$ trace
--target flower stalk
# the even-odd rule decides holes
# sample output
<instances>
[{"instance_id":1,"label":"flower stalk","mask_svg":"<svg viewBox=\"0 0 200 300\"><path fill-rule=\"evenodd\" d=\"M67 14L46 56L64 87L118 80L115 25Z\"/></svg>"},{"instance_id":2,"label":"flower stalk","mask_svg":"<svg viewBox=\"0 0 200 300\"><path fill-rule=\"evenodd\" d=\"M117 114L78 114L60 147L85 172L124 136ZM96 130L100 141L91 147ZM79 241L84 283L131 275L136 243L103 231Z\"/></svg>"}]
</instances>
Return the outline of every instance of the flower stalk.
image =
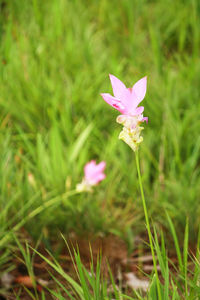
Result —
<instances>
[{"instance_id":1,"label":"flower stalk","mask_svg":"<svg viewBox=\"0 0 200 300\"><path fill-rule=\"evenodd\" d=\"M158 299L162 300L161 294L160 285L157 268L157 264L155 255L153 243L152 236L150 228L150 224L148 215L146 203L144 193L142 181L140 168L139 159L139 155L137 150L135 153L136 164L138 176L138 178L140 189L143 206L145 218L146 225L148 234L151 251L153 260L154 269L156 276L157 285L158 295Z\"/></svg>"}]
</instances>

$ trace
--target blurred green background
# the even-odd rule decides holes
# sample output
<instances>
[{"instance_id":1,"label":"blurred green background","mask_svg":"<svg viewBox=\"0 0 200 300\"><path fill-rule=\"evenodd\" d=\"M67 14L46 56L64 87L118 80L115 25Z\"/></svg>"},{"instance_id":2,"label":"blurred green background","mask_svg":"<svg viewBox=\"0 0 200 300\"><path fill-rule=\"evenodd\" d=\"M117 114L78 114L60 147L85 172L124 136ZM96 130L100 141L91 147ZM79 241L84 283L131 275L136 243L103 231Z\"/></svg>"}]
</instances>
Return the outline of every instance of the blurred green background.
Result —
<instances>
[{"instance_id":1,"label":"blurred green background","mask_svg":"<svg viewBox=\"0 0 200 300\"><path fill-rule=\"evenodd\" d=\"M1 0L0 29L0 140L1 144L0 171L1 198L0 229L1 238L10 233L10 228L20 229L20 222L27 218L24 227L32 237L38 238L43 230L48 233L51 238L58 235L58 229L65 233L72 231L82 234L91 234L114 233L126 239L132 238L145 229L142 205L138 185L136 167L133 154L130 148L117 138L122 127L114 121L118 113L104 102L100 96L100 92L112 92L108 74L113 74L121 79L129 87L143 76L148 75L148 91L143 103L145 108L144 115L150 117L143 133L144 140L140 148L141 167L148 210L154 222L166 227L165 209L170 214L180 234L184 229L186 216L190 220L191 239L195 240L200 218L200 90L200 2L196 0L124 0L102 1L38 0ZM67 202L62 201L44 210L33 219L28 217L31 212L55 196L62 198L62 194L71 189L82 179L84 164L92 159L107 161L106 179L95 189L94 193L71 197Z\"/></svg>"}]
</instances>

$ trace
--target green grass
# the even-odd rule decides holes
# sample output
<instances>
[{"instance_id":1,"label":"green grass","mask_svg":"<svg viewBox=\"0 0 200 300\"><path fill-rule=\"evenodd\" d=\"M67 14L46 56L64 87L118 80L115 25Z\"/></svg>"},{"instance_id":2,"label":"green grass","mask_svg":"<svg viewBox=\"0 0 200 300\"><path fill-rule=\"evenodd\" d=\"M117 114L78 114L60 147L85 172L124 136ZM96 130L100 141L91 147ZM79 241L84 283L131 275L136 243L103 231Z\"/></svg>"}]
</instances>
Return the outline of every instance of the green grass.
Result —
<instances>
[{"instance_id":1,"label":"green grass","mask_svg":"<svg viewBox=\"0 0 200 300\"><path fill-rule=\"evenodd\" d=\"M115 121L117 113L103 101L99 94L111 91L108 73L116 75L129 86L145 75L149 76L147 95L143 102L145 109L144 115L149 117L149 122L144 131L144 141L140 148L141 168L148 212L154 222L170 230L165 213L167 211L179 233L178 239L184 239L185 221L187 217L190 230L190 242L196 241L200 217L199 201L200 197L200 139L199 135L200 127L200 91L199 87L200 69L200 6L198 0L157 0L153 1L137 0L107 1L49 0L45 1L1 0L0 29L0 137L1 146L0 167L0 184L1 188L0 213L0 248L7 247L12 237L10 230L18 231L22 225L33 238L38 239L43 229L48 228L49 238L60 230L64 233L72 230L82 234L91 233L95 234L112 232L121 236L131 242L137 233L145 230L144 218L138 185L136 167L131 150L117 138L121 128ZM107 161L107 177L92 195L75 195L64 201L62 196L82 180L84 163L92 159ZM32 212L43 205L44 209L33 218L29 217ZM45 202L57 199L55 204L46 208ZM183 270L186 258L183 258Z\"/></svg>"},{"instance_id":2,"label":"green grass","mask_svg":"<svg viewBox=\"0 0 200 300\"><path fill-rule=\"evenodd\" d=\"M94 300L112 300L110 299L123 300L127 299L132 300L156 300L158 299L167 300L172 299L176 300L187 299L185 300L199 299L200 288L199 283L200 268L199 261L199 240L197 246L196 257L190 257L190 268L188 262L188 224L186 224L184 236L184 244L177 243L177 234L173 226L171 227L174 240L174 247L176 248L178 261L176 266L168 257L165 245L163 233L161 231L161 246L159 243L159 236L154 226L154 247L161 273L159 277L161 279L158 283L161 297L159 298L158 293L156 277L153 273L149 277L149 284L146 292L132 288L121 289L124 285L122 281L116 284L109 266L107 265L109 277L104 275L101 269L101 253L98 254L96 263L94 263L92 249L91 256L90 268L87 270L82 262L78 248L71 251L64 237L63 237L70 254L74 267L75 272L77 279L72 278L63 268L52 254L49 251L46 256L35 250L27 244L23 247L17 238L15 237L17 245L20 250L29 275L33 279L33 286L35 282L35 277L32 265L36 255L43 259L50 268L48 271L54 282L54 288L43 286L42 294L37 292L36 287L34 292L28 291L33 299L40 299L40 294L45 299L48 292L59 300L69 299ZM183 252L179 252L183 245ZM168 216L169 223L171 223L170 217ZM191 269L191 260L193 266Z\"/></svg>"}]
</instances>

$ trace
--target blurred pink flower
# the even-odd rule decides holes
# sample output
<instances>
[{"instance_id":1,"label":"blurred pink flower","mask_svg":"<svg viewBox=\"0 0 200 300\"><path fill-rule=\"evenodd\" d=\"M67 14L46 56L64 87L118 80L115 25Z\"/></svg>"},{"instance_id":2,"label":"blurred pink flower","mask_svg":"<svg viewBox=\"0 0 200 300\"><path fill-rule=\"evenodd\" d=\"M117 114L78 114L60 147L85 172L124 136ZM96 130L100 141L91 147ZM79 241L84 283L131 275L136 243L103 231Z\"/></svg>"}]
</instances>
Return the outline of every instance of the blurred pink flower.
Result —
<instances>
[{"instance_id":1,"label":"blurred pink flower","mask_svg":"<svg viewBox=\"0 0 200 300\"><path fill-rule=\"evenodd\" d=\"M98 164L97 165L95 160L92 160L85 165L84 170L85 178L86 182L90 185L95 185L99 183L101 181L107 176L103 173L106 165L105 161L103 161Z\"/></svg>"},{"instance_id":2,"label":"blurred pink flower","mask_svg":"<svg viewBox=\"0 0 200 300\"><path fill-rule=\"evenodd\" d=\"M97 165L95 160L92 160L85 165L84 170L84 177L81 183L77 184L76 189L80 192L87 191L91 192L92 190L92 186L95 186L107 176L104 174L104 170L106 166L106 162L104 161L103 161L98 164Z\"/></svg>"},{"instance_id":3,"label":"blurred pink flower","mask_svg":"<svg viewBox=\"0 0 200 300\"><path fill-rule=\"evenodd\" d=\"M147 77L144 77L135 83L132 88L126 88L126 86L117 78L113 75L109 75L111 82L112 87L114 96L111 95L107 93L102 93L101 95L106 102L113 107L119 111L124 115L135 116L143 113L144 107L142 106L138 107L139 103L144 99L146 93L147 81Z\"/></svg>"}]
</instances>

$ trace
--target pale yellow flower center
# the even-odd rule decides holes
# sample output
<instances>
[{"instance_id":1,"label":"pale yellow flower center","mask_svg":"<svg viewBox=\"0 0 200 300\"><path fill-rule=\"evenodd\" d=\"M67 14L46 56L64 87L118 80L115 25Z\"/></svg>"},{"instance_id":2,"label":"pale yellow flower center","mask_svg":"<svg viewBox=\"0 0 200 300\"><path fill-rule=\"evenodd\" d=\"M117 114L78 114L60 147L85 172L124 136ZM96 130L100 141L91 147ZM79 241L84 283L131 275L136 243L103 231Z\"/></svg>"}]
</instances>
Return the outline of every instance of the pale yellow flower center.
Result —
<instances>
[{"instance_id":1,"label":"pale yellow flower center","mask_svg":"<svg viewBox=\"0 0 200 300\"><path fill-rule=\"evenodd\" d=\"M143 137L139 135L144 128L138 125L142 124L141 123L143 119L143 114L136 116L131 116L121 115L117 117L116 121L119 123L124 125L122 130L119 135L119 139L121 139L131 147L133 151L136 151L138 149L139 145L143 140Z\"/></svg>"}]
</instances>

